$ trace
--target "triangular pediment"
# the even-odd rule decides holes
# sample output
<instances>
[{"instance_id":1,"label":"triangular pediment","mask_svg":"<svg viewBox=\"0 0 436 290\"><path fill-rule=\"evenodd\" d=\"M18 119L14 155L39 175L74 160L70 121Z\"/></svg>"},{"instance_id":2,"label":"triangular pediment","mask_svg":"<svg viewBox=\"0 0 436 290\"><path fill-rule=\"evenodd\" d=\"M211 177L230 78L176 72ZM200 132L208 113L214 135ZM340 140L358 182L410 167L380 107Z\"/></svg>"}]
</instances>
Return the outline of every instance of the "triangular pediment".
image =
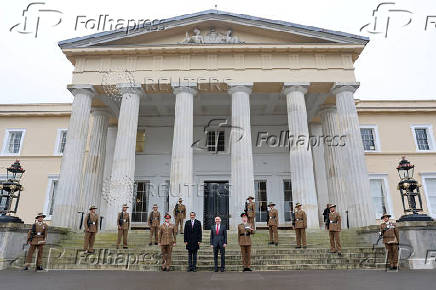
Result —
<instances>
[{"instance_id":1,"label":"triangular pediment","mask_svg":"<svg viewBox=\"0 0 436 290\"><path fill-rule=\"evenodd\" d=\"M283 21L272 20L263 18L214 10L207 10L200 12L176 17L163 20L156 26L157 30L150 30L149 26L126 33L125 29L117 31L102 32L88 36L66 40L59 43L61 48L96 47L134 47L188 45L203 45L220 44L224 45L257 44L366 44L368 39L360 36L308 26L305 26Z\"/></svg>"}]
</instances>

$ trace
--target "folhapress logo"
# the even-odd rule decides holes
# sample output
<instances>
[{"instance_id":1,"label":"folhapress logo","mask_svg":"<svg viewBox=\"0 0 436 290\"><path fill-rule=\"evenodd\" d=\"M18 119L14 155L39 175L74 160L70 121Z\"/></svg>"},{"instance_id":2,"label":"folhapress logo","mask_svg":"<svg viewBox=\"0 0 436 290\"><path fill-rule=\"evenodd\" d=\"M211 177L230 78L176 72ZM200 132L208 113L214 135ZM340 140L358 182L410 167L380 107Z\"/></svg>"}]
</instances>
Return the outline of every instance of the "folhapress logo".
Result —
<instances>
[{"instance_id":1,"label":"folhapress logo","mask_svg":"<svg viewBox=\"0 0 436 290\"><path fill-rule=\"evenodd\" d=\"M62 21L62 12L58 10L43 8L47 4L44 2L32 2L23 10L22 15L23 18L22 21L14 25L10 28L10 32L15 31L21 34L33 34L36 39L38 37L38 33L40 29L43 25L49 25L52 27L58 26Z\"/></svg>"}]
</instances>

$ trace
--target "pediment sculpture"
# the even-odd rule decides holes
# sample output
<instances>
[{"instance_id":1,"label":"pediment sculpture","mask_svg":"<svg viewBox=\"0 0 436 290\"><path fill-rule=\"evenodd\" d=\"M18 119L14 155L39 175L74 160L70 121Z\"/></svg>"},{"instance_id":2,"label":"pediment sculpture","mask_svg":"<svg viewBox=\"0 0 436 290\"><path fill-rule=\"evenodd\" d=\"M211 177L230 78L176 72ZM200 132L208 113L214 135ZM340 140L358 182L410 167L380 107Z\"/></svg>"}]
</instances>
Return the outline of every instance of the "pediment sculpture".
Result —
<instances>
[{"instance_id":1,"label":"pediment sculpture","mask_svg":"<svg viewBox=\"0 0 436 290\"><path fill-rule=\"evenodd\" d=\"M221 33L216 31L214 27L211 27L206 35L202 35L199 28L194 28L192 36L187 30L184 40L180 43L187 44L219 44L223 43L232 44L245 43L240 41L238 37L233 36L233 31L230 29L227 30L225 35Z\"/></svg>"}]
</instances>

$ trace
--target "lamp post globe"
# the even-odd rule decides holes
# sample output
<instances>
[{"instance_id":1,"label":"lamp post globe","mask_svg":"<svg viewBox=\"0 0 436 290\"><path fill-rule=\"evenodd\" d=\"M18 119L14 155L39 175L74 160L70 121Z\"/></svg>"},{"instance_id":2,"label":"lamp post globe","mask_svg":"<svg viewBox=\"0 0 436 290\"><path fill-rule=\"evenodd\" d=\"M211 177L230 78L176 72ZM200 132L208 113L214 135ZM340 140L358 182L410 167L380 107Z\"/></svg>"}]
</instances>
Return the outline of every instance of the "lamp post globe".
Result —
<instances>
[{"instance_id":1,"label":"lamp post globe","mask_svg":"<svg viewBox=\"0 0 436 290\"><path fill-rule=\"evenodd\" d=\"M427 215L423 213L422 200L420 190L421 185L413 178L415 165L408 161L405 156L403 156L399 163L396 169L397 169L400 179L400 181L398 185L398 189L400 192L403 208L404 213L398 221L432 221L433 219Z\"/></svg>"},{"instance_id":2,"label":"lamp post globe","mask_svg":"<svg viewBox=\"0 0 436 290\"><path fill-rule=\"evenodd\" d=\"M0 186L0 222L5 223L24 223L21 219L15 215L17 211L21 194L23 187L20 182L23 175L25 171L22 167L19 160L16 160L11 166L6 169L6 181L2 182Z\"/></svg>"}]
</instances>

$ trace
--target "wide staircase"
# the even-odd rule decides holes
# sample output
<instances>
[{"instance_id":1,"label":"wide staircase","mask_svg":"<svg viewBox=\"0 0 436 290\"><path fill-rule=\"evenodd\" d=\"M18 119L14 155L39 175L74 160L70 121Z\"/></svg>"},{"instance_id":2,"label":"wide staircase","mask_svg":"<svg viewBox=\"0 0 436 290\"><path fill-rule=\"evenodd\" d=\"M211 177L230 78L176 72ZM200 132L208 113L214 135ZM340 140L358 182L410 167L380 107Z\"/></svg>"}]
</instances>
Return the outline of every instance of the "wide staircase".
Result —
<instances>
[{"instance_id":1,"label":"wide staircase","mask_svg":"<svg viewBox=\"0 0 436 290\"><path fill-rule=\"evenodd\" d=\"M327 270L362 269L384 269L385 251L381 245L374 247L361 241L355 230L346 230L341 232L342 248L342 257L335 254L329 253L329 246L328 231L311 231L307 232L308 245L307 249L295 249L295 232L290 230L279 230L279 246L268 245L269 239L268 230L258 230L252 237L252 269L258 271L323 269ZM71 233L56 245L47 245L44 250L44 267L49 270L120 270L159 271L161 263L160 249L157 245L148 246L149 240L149 230L135 230L129 232L129 249L116 249L116 233L103 232L97 234L94 254L85 254L82 249L83 241L83 233ZM242 271L242 265L236 232L228 232L228 245L226 249L226 271ZM203 242L199 251L197 267L199 271L213 271L213 252L209 245L209 231L204 231L203 236ZM177 238L177 243L172 255L172 271L187 271L187 253L183 240L183 235L179 234ZM12 263L10 268L19 269L23 264L25 252Z\"/></svg>"}]
</instances>

